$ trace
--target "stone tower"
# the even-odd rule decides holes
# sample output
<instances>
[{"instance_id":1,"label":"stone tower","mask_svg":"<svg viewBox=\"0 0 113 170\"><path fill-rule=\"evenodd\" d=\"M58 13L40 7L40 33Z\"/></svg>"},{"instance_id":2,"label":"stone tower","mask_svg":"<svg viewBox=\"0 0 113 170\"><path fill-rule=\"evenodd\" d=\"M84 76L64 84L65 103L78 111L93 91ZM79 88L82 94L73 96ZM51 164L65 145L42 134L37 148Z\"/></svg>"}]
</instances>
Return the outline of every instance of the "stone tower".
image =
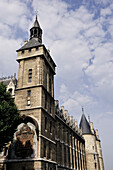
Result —
<instances>
[{"instance_id":1,"label":"stone tower","mask_svg":"<svg viewBox=\"0 0 113 170\"><path fill-rule=\"evenodd\" d=\"M80 123L80 127L82 130L82 134L85 140L85 146L86 158L87 170L104 170L104 167L102 153L101 144L98 133L98 130L95 131L94 127L93 129L93 124L92 122L88 122L84 114L84 110L82 108L82 115Z\"/></svg>"},{"instance_id":2,"label":"stone tower","mask_svg":"<svg viewBox=\"0 0 113 170\"><path fill-rule=\"evenodd\" d=\"M8 170L16 170L39 169L43 168L48 169L48 167L54 169L55 167L56 156L55 155L55 132L54 134L55 122L54 89L54 84L55 66L56 66L50 55L50 54L46 48L42 43L42 30L40 26L36 15L36 18L32 28L30 30L30 37L29 41L26 41L24 45L19 49L17 51L17 60L19 64L18 79L16 91L15 96L15 102L17 105L22 117L21 123L19 124L18 129L14 136L15 141L13 148L14 148L13 153L10 153L10 158L15 161L9 162ZM17 160L18 164L17 165L15 160Z\"/></svg>"}]
</instances>

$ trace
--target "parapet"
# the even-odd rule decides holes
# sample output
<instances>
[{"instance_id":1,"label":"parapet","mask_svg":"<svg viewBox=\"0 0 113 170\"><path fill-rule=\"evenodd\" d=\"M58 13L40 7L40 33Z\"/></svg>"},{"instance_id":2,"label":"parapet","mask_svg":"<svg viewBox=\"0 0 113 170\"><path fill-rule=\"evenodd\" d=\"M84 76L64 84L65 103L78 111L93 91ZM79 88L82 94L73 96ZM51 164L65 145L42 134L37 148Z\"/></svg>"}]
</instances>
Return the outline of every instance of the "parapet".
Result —
<instances>
[{"instance_id":1,"label":"parapet","mask_svg":"<svg viewBox=\"0 0 113 170\"><path fill-rule=\"evenodd\" d=\"M72 129L81 136L82 136L82 131L78 126L78 124L76 120L74 120L73 116L70 116L67 109L66 111L64 108L64 106L61 106L59 109L59 102L57 99L55 102L55 113L58 117L62 119L62 121L63 121Z\"/></svg>"}]
</instances>

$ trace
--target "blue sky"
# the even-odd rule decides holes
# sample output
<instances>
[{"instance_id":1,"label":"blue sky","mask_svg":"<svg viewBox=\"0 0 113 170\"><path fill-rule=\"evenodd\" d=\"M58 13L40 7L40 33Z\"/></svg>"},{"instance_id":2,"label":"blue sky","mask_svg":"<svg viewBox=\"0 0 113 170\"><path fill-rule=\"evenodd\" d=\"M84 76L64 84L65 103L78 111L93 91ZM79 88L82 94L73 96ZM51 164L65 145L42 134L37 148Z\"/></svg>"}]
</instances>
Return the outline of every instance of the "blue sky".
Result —
<instances>
[{"instance_id":1,"label":"blue sky","mask_svg":"<svg viewBox=\"0 0 113 170\"><path fill-rule=\"evenodd\" d=\"M14 74L18 69L18 64L16 61L16 49L19 49L23 44L26 39L29 39L29 30L32 26L35 16L35 11L38 10L38 16L40 24L43 30L43 42L48 49L49 47L52 58L56 61L57 66L55 80L55 99L59 99L60 105L65 105L65 109L68 109L69 114L73 116L79 123L82 112L81 108L83 105L85 112L87 118L89 114L92 122L93 120L95 129L99 129L100 139L102 140L102 144L105 167L106 170L113 170L113 163L112 159L113 155L112 147L113 139L113 135L112 131L113 127L113 0L42 0L5 0L0 2L0 77Z\"/></svg>"}]
</instances>

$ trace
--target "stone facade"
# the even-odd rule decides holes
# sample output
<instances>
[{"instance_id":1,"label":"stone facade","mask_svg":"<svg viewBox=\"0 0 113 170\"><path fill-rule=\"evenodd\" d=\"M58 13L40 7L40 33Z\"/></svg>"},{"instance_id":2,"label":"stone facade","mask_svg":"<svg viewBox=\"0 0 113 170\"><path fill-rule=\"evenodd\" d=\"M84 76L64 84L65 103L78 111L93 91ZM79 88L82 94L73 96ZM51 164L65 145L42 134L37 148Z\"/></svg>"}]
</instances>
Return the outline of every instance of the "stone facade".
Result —
<instances>
[{"instance_id":1,"label":"stone facade","mask_svg":"<svg viewBox=\"0 0 113 170\"><path fill-rule=\"evenodd\" d=\"M30 30L30 41L25 42L24 46L17 50L17 62L19 63L18 78L17 84L12 95L15 96L15 102L19 109L21 114L21 122L17 126L17 130L14 135L14 139L12 143L9 143L0 155L0 170L54 170L64 170L68 169L81 170L104 170L100 142L97 131L93 133L94 129L92 127L92 134L83 134L81 128L77 124L73 117L69 115L67 110L64 110L64 107L59 108L59 102L54 100L54 82L55 68L56 66L49 52L46 48L42 43L42 31L36 17L36 19L33 26ZM9 89L10 83L8 87Z\"/></svg>"}]
</instances>

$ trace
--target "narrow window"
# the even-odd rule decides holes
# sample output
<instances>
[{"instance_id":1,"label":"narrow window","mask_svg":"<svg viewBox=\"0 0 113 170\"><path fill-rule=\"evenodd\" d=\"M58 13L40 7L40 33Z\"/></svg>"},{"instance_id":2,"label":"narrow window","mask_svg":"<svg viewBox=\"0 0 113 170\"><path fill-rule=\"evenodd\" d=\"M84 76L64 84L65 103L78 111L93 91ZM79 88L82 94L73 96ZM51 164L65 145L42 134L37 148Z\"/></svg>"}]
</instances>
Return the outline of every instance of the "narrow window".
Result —
<instances>
[{"instance_id":1,"label":"narrow window","mask_svg":"<svg viewBox=\"0 0 113 170\"><path fill-rule=\"evenodd\" d=\"M24 54L24 50L23 49L21 53Z\"/></svg>"},{"instance_id":2,"label":"narrow window","mask_svg":"<svg viewBox=\"0 0 113 170\"><path fill-rule=\"evenodd\" d=\"M27 106L30 106L30 100L27 100Z\"/></svg>"},{"instance_id":3,"label":"narrow window","mask_svg":"<svg viewBox=\"0 0 113 170\"><path fill-rule=\"evenodd\" d=\"M31 95L31 90L28 90L28 97L32 96Z\"/></svg>"},{"instance_id":4,"label":"narrow window","mask_svg":"<svg viewBox=\"0 0 113 170\"><path fill-rule=\"evenodd\" d=\"M8 90L12 96L12 88L8 89Z\"/></svg>"},{"instance_id":5,"label":"narrow window","mask_svg":"<svg viewBox=\"0 0 113 170\"><path fill-rule=\"evenodd\" d=\"M48 157L50 159L51 147L49 145Z\"/></svg>"},{"instance_id":6,"label":"narrow window","mask_svg":"<svg viewBox=\"0 0 113 170\"><path fill-rule=\"evenodd\" d=\"M37 34L37 29L35 29L34 31L34 35L36 38Z\"/></svg>"},{"instance_id":7,"label":"narrow window","mask_svg":"<svg viewBox=\"0 0 113 170\"><path fill-rule=\"evenodd\" d=\"M47 117L45 117L45 130L47 130Z\"/></svg>"},{"instance_id":8,"label":"narrow window","mask_svg":"<svg viewBox=\"0 0 113 170\"><path fill-rule=\"evenodd\" d=\"M51 114L52 103L51 98L50 101L50 112Z\"/></svg>"},{"instance_id":9,"label":"narrow window","mask_svg":"<svg viewBox=\"0 0 113 170\"><path fill-rule=\"evenodd\" d=\"M51 74L49 74L49 91L51 94Z\"/></svg>"},{"instance_id":10,"label":"narrow window","mask_svg":"<svg viewBox=\"0 0 113 170\"><path fill-rule=\"evenodd\" d=\"M47 94L45 92L45 109L47 109Z\"/></svg>"},{"instance_id":11,"label":"narrow window","mask_svg":"<svg viewBox=\"0 0 113 170\"><path fill-rule=\"evenodd\" d=\"M95 170L97 167L97 165L95 161Z\"/></svg>"},{"instance_id":12,"label":"narrow window","mask_svg":"<svg viewBox=\"0 0 113 170\"><path fill-rule=\"evenodd\" d=\"M28 81L29 83L32 82L32 69L29 69L28 76Z\"/></svg>"},{"instance_id":13,"label":"narrow window","mask_svg":"<svg viewBox=\"0 0 113 170\"><path fill-rule=\"evenodd\" d=\"M46 143L44 141L44 157L46 157Z\"/></svg>"},{"instance_id":14,"label":"narrow window","mask_svg":"<svg viewBox=\"0 0 113 170\"><path fill-rule=\"evenodd\" d=\"M95 159L95 153L94 155L94 161Z\"/></svg>"},{"instance_id":15,"label":"narrow window","mask_svg":"<svg viewBox=\"0 0 113 170\"><path fill-rule=\"evenodd\" d=\"M50 121L50 133L52 133L52 121Z\"/></svg>"}]
</instances>

